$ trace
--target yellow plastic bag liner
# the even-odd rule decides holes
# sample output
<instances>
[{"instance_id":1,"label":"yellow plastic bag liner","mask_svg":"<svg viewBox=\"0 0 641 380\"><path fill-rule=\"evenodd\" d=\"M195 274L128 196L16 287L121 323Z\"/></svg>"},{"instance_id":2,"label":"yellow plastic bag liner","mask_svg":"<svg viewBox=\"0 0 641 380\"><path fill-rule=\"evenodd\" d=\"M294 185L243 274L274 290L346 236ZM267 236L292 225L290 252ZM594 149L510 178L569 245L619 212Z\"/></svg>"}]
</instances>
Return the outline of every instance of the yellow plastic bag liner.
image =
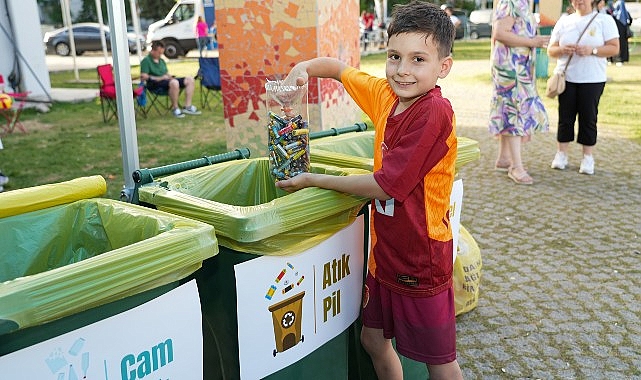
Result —
<instances>
[{"instance_id":1,"label":"yellow plastic bag liner","mask_svg":"<svg viewBox=\"0 0 641 380\"><path fill-rule=\"evenodd\" d=\"M83 177L64 182L38 186L6 192L0 194L0 218L24 213L71 202L78 200L101 196L106 193L106 182L102 176L96 175L97 176Z\"/></svg>"},{"instance_id":2,"label":"yellow plastic bag liner","mask_svg":"<svg viewBox=\"0 0 641 380\"><path fill-rule=\"evenodd\" d=\"M201 267L202 261L219 253L214 226L147 208L113 200L95 198L79 201L0 219L0 324L0 335L20 329L45 323L114 301L182 279Z\"/></svg>"},{"instance_id":3,"label":"yellow plastic bag liner","mask_svg":"<svg viewBox=\"0 0 641 380\"><path fill-rule=\"evenodd\" d=\"M481 277L482 261L479 247L468 231L461 225L457 254L454 264L453 273L453 281L455 305L455 314L458 315L471 311L478 305L479 289Z\"/></svg>"},{"instance_id":4,"label":"yellow plastic bag liner","mask_svg":"<svg viewBox=\"0 0 641 380\"><path fill-rule=\"evenodd\" d=\"M199 220L215 226L220 245L237 251L263 255L282 255L299 253L316 245L353 222L359 210L369 199L317 188L307 188L290 194L276 188L274 179L269 172L269 162L267 158L257 158L222 163L190 170L162 178L159 182L139 187L139 201L154 205L161 210ZM352 168L346 169L316 164L311 166L311 172L338 175L368 174L367 171Z\"/></svg>"},{"instance_id":5,"label":"yellow plastic bag liner","mask_svg":"<svg viewBox=\"0 0 641 380\"><path fill-rule=\"evenodd\" d=\"M310 159L313 164L314 162L341 167L353 167L371 171L373 170L374 142L374 131L364 131L344 134L336 136L332 136L316 139L310 141Z\"/></svg>"},{"instance_id":6,"label":"yellow plastic bag liner","mask_svg":"<svg viewBox=\"0 0 641 380\"><path fill-rule=\"evenodd\" d=\"M353 167L373 171L373 159L374 131L364 131L366 132L348 133L336 136L332 136L316 139L310 141L310 159L312 163L319 163L341 167ZM477 141L464 137L458 137L458 144L456 166L457 169L466 164L480 158L480 151Z\"/></svg>"}]
</instances>

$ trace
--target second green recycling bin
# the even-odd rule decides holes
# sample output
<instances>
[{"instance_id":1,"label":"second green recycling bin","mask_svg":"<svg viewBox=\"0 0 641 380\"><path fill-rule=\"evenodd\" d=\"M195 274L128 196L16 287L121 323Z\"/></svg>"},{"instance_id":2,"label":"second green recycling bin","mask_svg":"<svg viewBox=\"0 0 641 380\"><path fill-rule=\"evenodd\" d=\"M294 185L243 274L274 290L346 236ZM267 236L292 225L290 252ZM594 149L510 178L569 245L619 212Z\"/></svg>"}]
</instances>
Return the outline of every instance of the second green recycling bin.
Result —
<instances>
[{"instance_id":1,"label":"second green recycling bin","mask_svg":"<svg viewBox=\"0 0 641 380\"><path fill-rule=\"evenodd\" d=\"M270 358L284 358L295 355L299 348L312 341L312 333L326 322L320 318L316 325L300 327L300 303L326 309L326 319L340 311L340 298L347 305L345 292L333 291L355 269L348 256L317 267L318 272L304 271L297 265L301 252L314 252L313 256L325 254L314 250L342 233L344 228L351 227L368 199L317 188L308 188L289 194L275 187L275 182L269 171L269 162L266 157L228 162L191 170L161 178L152 184L139 187L140 202L152 205L158 209L206 222L215 226L221 252L216 257L203 263L203 267L192 276L198 283L203 314L205 378L240 378L239 349L239 323L237 314L245 303L254 303L248 297L237 295L236 282L241 280L235 266L248 265L253 261L269 263L273 259L284 263L275 273L266 266L255 269L253 278L244 277L248 281L258 282L268 273L273 282L260 289L261 312L251 316L257 323L265 323L264 315L270 313L268 326L255 339L269 338L274 344L263 361L257 359L248 365L255 367L269 365ZM318 379L340 379L348 377L348 359L349 331L345 330L312 352L266 378L271 379L311 378ZM366 174L364 170L312 164L311 172L335 175ZM314 291L322 287L331 294L325 299L316 299ZM303 325L313 320L311 313L301 318ZM367 226L366 222L358 233L361 238L366 234ZM298 291L299 285L310 286L305 294ZM358 255L362 259L364 247L360 245ZM335 249L340 258L340 247Z\"/></svg>"}]
</instances>

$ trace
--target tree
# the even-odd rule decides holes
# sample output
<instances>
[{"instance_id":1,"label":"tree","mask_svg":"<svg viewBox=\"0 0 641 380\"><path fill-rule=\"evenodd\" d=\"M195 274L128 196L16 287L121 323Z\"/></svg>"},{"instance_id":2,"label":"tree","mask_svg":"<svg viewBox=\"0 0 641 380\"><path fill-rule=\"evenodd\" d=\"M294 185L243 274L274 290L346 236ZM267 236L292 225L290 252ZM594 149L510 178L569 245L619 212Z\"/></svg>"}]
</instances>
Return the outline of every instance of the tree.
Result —
<instances>
[{"instance_id":1,"label":"tree","mask_svg":"<svg viewBox=\"0 0 641 380\"><path fill-rule=\"evenodd\" d=\"M163 19L171 8L177 2L174 0L138 0L138 2L141 14L140 15L141 18L147 18L155 20L159 20Z\"/></svg>"},{"instance_id":2,"label":"tree","mask_svg":"<svg viewBox=\"0 0 641 380\"><path fill-rule=\"evenodd\" d=\"M37 3L40 9L41 13L41 22L58 25L62 25L63 23L62 14L60 6L60 0L37 0Z\"/></svg>"},{"instance_id":3,"label":"tree","mask_svg":"<svg viewBox=\"0 0 641 380\"><path fill-rule=\"evenodd\" d=\"M97 12L95 2L95 0L82 0L82 7L79 13L75 15L74 22L97 22L98 20ZM103 20L106 20L106 15L104 11L104 3L103 6Z\"/></svg>"},{"instance_id":4,"label":"tree","mask_svg":"<svg viewBox=\"0 0 641 380\"><path fill-rule=\"evenodd\" d=\"M158 20L164 18L167 13L176 2L176 0L136 0L140 9L140 17L149 19ZM63 25L63 19L61 9L60 0L36 0L41 12L41 22L48 24ZM73 22L97 22L98 18L96 12L95 0L82 0L82 9L76 14L72 15ZM103 17L104 23L108 22L107 0L101 0ZM122 0L124 2L127 19L131 20L130 11L130 0Z\"/></svg>"}]
</instances>

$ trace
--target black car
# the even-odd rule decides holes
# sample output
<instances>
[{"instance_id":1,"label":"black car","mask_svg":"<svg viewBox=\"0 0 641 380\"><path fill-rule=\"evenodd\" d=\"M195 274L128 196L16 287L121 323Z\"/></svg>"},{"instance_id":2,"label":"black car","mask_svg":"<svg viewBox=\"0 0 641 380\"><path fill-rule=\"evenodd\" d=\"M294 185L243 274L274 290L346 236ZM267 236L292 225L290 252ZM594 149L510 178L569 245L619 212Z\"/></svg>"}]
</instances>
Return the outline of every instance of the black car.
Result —
<instances>
[{"instance_id":1,"label":"black car","mask_svg":"<svg viewBox=\"0 0 641 380\"><path fill-rule=\"evenodd\" d=\"M96 23L81 23L72 25L75 44L76 54L80 55L86 51L102 51L102 45L100 31L100 24ZM53 31L45 33L43 41L45 45L47 53L55 53L62 56L67 56L71 54L71 49L68 29L65 27ZM130 53L135 53L137 50L136 42L134 33L127 33L128 39L128 49ZM109 27L102 24L102 29L105 35L107 50L111 50L110 42ZM140 42L141 50L145 51L145 41L143 37L140 37Z\"/></svg>"}]
</instances>

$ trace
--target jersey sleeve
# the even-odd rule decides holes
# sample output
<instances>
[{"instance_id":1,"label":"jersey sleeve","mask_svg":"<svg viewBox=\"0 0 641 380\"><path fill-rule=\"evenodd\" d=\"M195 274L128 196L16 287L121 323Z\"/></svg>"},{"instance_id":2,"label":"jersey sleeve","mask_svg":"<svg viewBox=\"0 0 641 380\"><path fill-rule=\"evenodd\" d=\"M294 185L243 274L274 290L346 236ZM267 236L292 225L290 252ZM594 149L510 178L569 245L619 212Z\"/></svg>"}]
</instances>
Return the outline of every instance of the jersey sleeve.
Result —
<instances>
[{"instance_id":1,"label":"jersey sleeve","mask_svg":"<svg viewBox=\"0 0 641 380\"><path fill-rule=\"evenodd\" d=\"M382 124L387 117L392 106L396 98L393 92L389 86L386 79L373 76L351 67L347 67L341 74L341 81L345 89L356 103L370 118L374 123L377 128Z\"/></svg>"}]
</instances>

